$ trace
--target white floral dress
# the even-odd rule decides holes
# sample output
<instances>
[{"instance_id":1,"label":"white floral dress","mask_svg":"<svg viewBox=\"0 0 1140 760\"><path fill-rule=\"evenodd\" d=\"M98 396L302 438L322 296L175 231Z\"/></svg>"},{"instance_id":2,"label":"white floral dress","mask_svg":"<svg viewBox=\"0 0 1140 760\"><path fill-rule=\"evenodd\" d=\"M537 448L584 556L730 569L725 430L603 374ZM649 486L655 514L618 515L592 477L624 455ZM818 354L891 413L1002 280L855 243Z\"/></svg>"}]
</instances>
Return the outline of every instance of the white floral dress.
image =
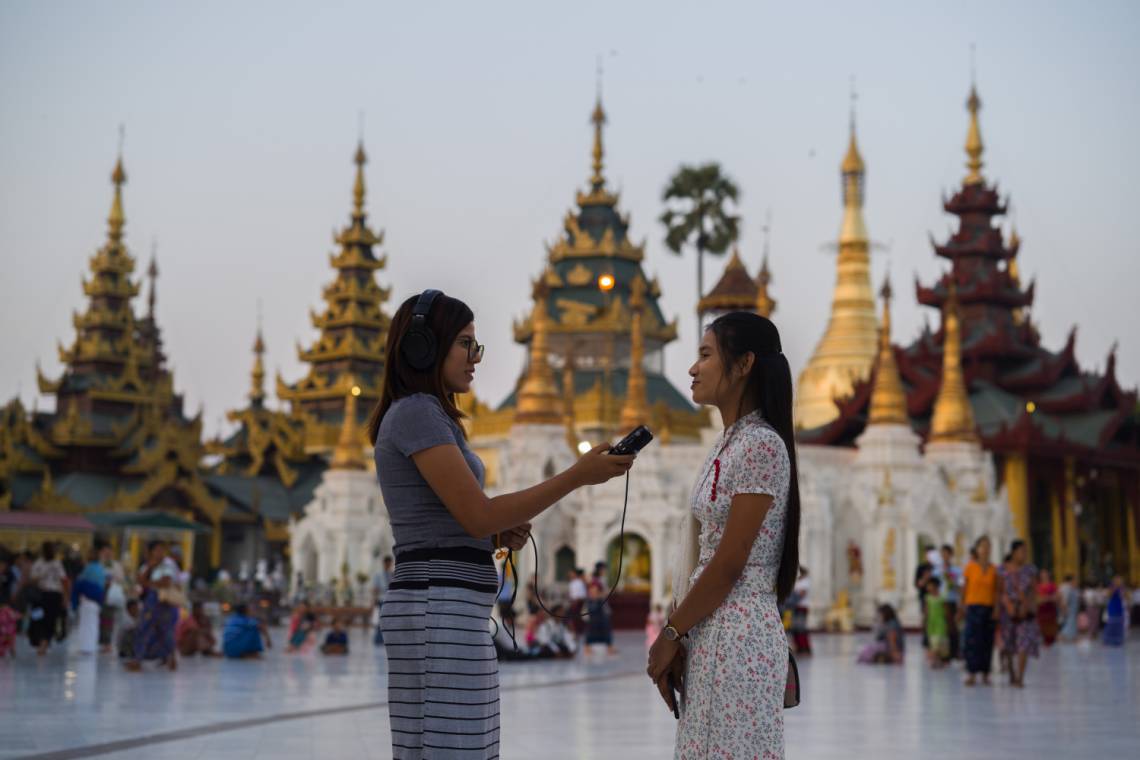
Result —
<instances>
[{"instance_id":1,"label":"white floral dress","mask_svg":"<svg viewBox=\"0 0 1140 760\"><path fill-rule=\"evenodd\" d=\"M755 412L733 423L713 448L691 496L691 510L701 524L699 561L691 579L695 581L711 560L723 536L732 499L737 494L767 494L774 498L750 553L745 569L722 605L691 630L683 699L675 753L675 760L763 758L784 758L783 701L788 663L788 644L777 607L775 587L783 546L790 473L789 457L781 437Z\"/></svg>"}]
</instances>

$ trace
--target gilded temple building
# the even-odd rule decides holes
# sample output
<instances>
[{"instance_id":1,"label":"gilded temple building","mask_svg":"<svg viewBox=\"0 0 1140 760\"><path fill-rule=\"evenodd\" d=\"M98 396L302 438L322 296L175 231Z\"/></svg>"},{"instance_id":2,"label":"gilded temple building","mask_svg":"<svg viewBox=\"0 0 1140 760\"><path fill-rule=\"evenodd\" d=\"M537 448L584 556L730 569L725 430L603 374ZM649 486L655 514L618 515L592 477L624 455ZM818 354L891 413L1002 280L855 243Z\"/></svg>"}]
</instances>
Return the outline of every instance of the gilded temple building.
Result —
<instances>
[{"instance_id":1,"label":"gilded temple building","mask_svg":"<svg viewBox=\"0 0 1140 760\"><path fill-rule=\"evenodd\" d=\"M383 308L390 292L375 281L375 272L385 266L386 258L375 253L384 236L369 227L365 207L366 192L364 169L367 159L363 144L357 146L349 223L333 236L340 250L328 257L336 277L323 291L326 308L310 316L320 335L308 349L298 347L299 358L309 366L306 376L291 385L277 377L277 397L291 406L287 412L267 408L262 355L265 347L259 330L256 338L247 407L229 412L228 419L238 427L226 438L208 444L216 460L206 477L210 490L226 501L228 518L225 536L225 567L252 571L260 561L273 565L288 557L304 585L345 583L342 575L370 574L380 562L379 553L392 547L383 503L360 424L379 400L389 319ZM376 530L357 531L360 515L369 515ZM304 557L291 557L293 549L303 549Z\"/></svg>"},{"instance_id":2,"label":"gilded temple building","mask_svg":"<svg viewBox=\"0 0 1140 760\"><path fill-rule=\"evenodd\" d=\"M143 316L136 315L135 302L142 285L131 277L137 265L124 240L123 186L128 179L120 156L112 172L113 193L106 240L89 260L89 274L82 282L87 308L74 314L75 339L58 350L63 372L53 379L37 369L39 393L55 397L54 412L26 411L17 399L6 405L0 418L0 509L20 517L23 525L51 524L51 515L70 515L72 526L86 522L117 539L127 535L132 558L137 560L143 527L180 535L184 560L193 567L218 564L220 528L227 504L209 491L202 477L201 414L188 418L163 355L161 333L155 317L157 265L150 262L147 310ZM84 543L91 535L41 533L40 537ZM196 532L211 533L213 540L194 542Z\"/></svg>"},{"instance_id":3,"label":"gilded temple building","mask_svg":"<svg viewBox=\"0 0 1140 760\"><path fill-rule=\"evenodd\" d=\"M649 424L658 439L639 458L637 477L631 478L622 575L615 610L643 622L649 599L663 600L667 592L669 558L682 517L686 514L688 488L703 457L700 440L710 432L708 414L698 409L664 376L664 350L677 336L676 320L666 321L658 303L660 285L644 271L645 247L630 237L630 219L618 209L619 197L608 188L604 172L603 128L607 118L599 97L592 114L593 137L592 170L586 190L578 193L576 206L563 217L563 234L547 248L544 265L532 284L530 312L514 325L514 340L528 347L528 358L514 391L494 410L472 396L463 399L473 446L487 464L487 486L495 494L529 486L574 462L581 446L617 439L641 423ZM606 558L616 573L623 484L617 481L576 491L534 522L541 555L540 579L548 583L563 579L570 567ZM523 553L523 573L529 573L533 561Z\"/></svg>"},{"instance_id":4,"label":"gilded temple building","mask_svg":"<svg viewBox=\"0 0 1140 760\"><path fill-rule=\"evenodd\" d=\"M958 191L943 201L944 210L958 218L958 228L944 243L932 242L935 254L950 266L936 282L916 285L917 301L942 313L939 331L926 330L909 346L892 348L905 396L905 425L923 440L925 456L939 455L947 462L969 458L971 450L984 450L1010 508L1011 534L1029 541L1033 561L1061 576L1072 574L1082 581L1105 582L1113 573L1121 573L1133 584L1140 583L1140 415L1136 390L1123 390L1115 375L1115 346L1106 358L1103 373L1080 367L1075 356L1075 327L1059 352L1045 348L1029 313L1034 301L1034 284L1024 287L1019 278L1020 238L1014 230L1006 237L994 219L1005 214L1009 203L983 175L983 145L979 121L980 99L972 87L968 100L967 172ZM839 449L858 445L876 411L872 382L856 382L851 393L836 402L832 420L800 433L803 445ZM950 465L940 468L954 490L970 489L970 482ZM953 538L945 533L930 539Z\"/></svg>"},{"instance_id":5,"label":"gilded temple building","mask_svg":"<svg viewBox=\"0 0 1140 760\"><path fill-rule=\"evenodd\" d=\"M320 331L319 336L308 348L298 347L298 358L309 367L306 376L291 384L277 377L277 396L290 404L292 413L304 422L306 450L330 455L338 441L348 393L355 384L361 391L357 408L362 423L379 399L390 318L382 308L391 292L377 283L374 273L386 266L386 256L378 256L374 250L383 243L383 233L369 228L365 206L365 175L366 154L361 143L355 153L356 174L352 192L353 204L349 222L334 238L339 250L328 258L337 276L323 289L324 309L311 313L312 325Z\"/></svg>"},{"instance_id":6,"label":"gilded temple building","mask_svg":"<svg viewBox=\"0 0 1140 760\"><path fill-rule=\"evenodd\" d=\"M269 408L266 404L264 358L265 344L259 327L253 347L254 359L251 371L247 406L227 412L227 419L238 426L228 437L207 443L207 450L215 460L204 477L211 492L226 502L226 524L223 532L221 566L240 572L253 573L260 561L270 562L284 556L289 539L288 522L310 501L328 462L319 454L306 452L305 423L300 417Z\"/></svg>"},{"instance_id":7,"label":"gilded temple building","mask_svg":"<svg viewBox=\"0 0 1140 760\"><path fill-rule=\"evenodd\" d=\"M836 417L835 399L849 395L857 382L866 380L876 353L878 333L870 274L870 244L863 212L865 192L865 165L857 145L854 116L852 114L848 150L841 164L843 217L839 235L835 285L832 298L830 317L825 331L797 382L794 418L796 427L802 429L818 427Z\"/></svg>"}]
</instances>

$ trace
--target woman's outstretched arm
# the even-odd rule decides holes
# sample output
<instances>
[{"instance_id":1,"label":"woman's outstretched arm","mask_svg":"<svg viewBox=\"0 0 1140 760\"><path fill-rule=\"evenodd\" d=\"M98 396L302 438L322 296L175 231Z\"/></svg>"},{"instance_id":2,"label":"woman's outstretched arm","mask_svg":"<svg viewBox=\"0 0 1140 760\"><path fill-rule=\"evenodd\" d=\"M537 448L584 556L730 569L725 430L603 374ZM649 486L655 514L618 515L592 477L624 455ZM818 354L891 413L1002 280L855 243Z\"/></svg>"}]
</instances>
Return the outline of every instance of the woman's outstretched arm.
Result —
<instances>
[{"instance_id":1,"label":"woman's outstretched arm","mask_svg":"<svg viewBox=\"0 0 1140 760\"><path fill-rule=\"evenodd\" d=\"M484 492L468 466L458 446L451 444L435 446L415 453L411 457L421 474L455 519L471 536L483 538L524 524L581 486L602 483L629 471L635 456L608 455L609 443L597 445L564 471L530 488L490 498Z\"/></svg>"}]
</instances>

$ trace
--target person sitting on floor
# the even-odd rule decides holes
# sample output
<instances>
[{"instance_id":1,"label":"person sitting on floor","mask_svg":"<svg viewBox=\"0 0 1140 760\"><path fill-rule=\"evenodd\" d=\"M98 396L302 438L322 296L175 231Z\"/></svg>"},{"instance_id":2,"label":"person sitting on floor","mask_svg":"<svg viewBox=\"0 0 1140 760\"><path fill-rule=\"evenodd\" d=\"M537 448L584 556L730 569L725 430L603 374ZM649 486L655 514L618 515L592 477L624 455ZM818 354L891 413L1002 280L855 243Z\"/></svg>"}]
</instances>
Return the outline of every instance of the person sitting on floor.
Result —
<instances>
[{"instance_id":1,"label":"person sitting on floor","mask_svg":"<svg viewBox=\"0 0 1140 760\"><path fill-rule=\"evenodd\" d=\"M234 613L226 621L223 633L223 652L226 657L235 659L260 658L262 650L272 647L267 629L259 620L249 615L249 606L243 603L236 606Z\"/></svg>"},{"instance_id":2,"label":"person sitting on floor","mask_svg":"<svg viewBox=\"0 0 1140 760\"><path fill-rule=\"evenodd\" d=\"M334 618L331 629L326 636L325 640L321 647L321 652L326 655L348 655L348 635L344 628L343 622L338 618Z\"/></svg>"},{"instance_id":3,"label":"person sitting on floor","mask_svg":"<svg viewBox=\"0 0 1140 760\"><path fill-rule=\"evenodd\" d=\"M291 616L287 652L295 652L308 649L313 642L318 625L316 616L306 602L300 602L296 607Z\"/></svg>"},{"instance_id":4,"label":"person sitting on floor","mask_svg":"<svg viewBox=\"0 0 1140 760\"><path fill-rule=\"evenodd\" d=\"M131 599L126 602L118 636L117 648L119 657L130 661L135 658L135 636L140 616L140 608L138 599Z\"/></svg>"},{"instance_id":5,"label":"person sitting on floor","mask_svg":"<svg viewBox=\"0 0 1140 760\"><path fill-rule=\"evenodd\" d=\"M211 656L215 655L216 638L213 633L211 621L205 612L201 602L194 602L190 613L181 618L176 628L176 644L180 654L184 656L199 654L206 656Z\"/></svg>"},{"instance_id":6,"label":"person sitting on floor","mask_svg":"<svg viewBox=\"0 0 1140 760\"><path fill-rule=\"evenodd\" d=\"M878 609L878 618L873 630L874 640L866 645L860 652L856 661L862 664L902 664L905 652L905 640L903 631L894 608L888 604L881 604Z\"/></svg>"}]
</instances>

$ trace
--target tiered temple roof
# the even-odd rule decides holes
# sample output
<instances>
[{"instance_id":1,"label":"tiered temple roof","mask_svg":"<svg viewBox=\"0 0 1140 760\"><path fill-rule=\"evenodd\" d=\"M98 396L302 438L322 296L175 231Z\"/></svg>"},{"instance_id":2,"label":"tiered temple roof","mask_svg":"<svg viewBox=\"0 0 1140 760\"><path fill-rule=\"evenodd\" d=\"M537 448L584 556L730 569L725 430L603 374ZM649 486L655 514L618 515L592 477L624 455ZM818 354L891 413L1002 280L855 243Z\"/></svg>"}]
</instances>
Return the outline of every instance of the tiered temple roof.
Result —
<instances>
[{"instance_id":1,"label":"tiered temple roof","mask_svg":"<svg viewBox=\"0 0 1140 760\"><path fill-rule=\"evenodd\" d=\"M173 391L173 376L166 366L154 310L157 267L152 259L147 315L136 319L132 304L141 287L131 277L136 263L125 245L122 188L127 179L120 157L111 176L114 188L106 241L89 261L90 277L81 283L88 300L86 311L73 315L77 335L70 346L58 348L64 372L53 380L37 369L39 391L56 398L56 412L26 412L18 400L10 401L0 416L0 508L73 512L135 511L160 508L214 524L221 518L225 503L209 493L198 471L202 453L200 416L185 417L182 397Z\"/></svg>"},{"instance_id":2,"label":"tiered temple roof","mask_svg":"<svg viewBox=\"0 0 1140 760\"><path fill-rule=\"evenodd\" d=\"M603 127L607 119L599 97L591 117L594 130L592 172L587 191L577 193L577 207L564 216L562 236L547 247L547 262L539 277L530 314L513 325L516 342L529 345L540 332L548 363L562 372L539 373L554 386L564 410L572 406L576 429L618 431L630 377L630 358L634 343L634 311L638 310L646 396L652 425L675 436L696 437L705 418L663 375L663 348L678 337L676 320L667 323L659 306L660 284L646 276L642 267L645 245L630 239L628 216L618 211L619 196L608 189L604 173ZM522 410L515 389L494 413L469 398L464 407L475 414L472 423L474 435L504 432L515 421L517 405ZM538 359L532 355L518 382L521 387L533 373L528 365ZM634 305L636 281L643 285L642 301ZM553 411L544 408L541 417L547 423L555 418Z\"/></svg>"},{"instance_id":3,"label":"tiered temple roof","mask_svg":"<svg viewBox=\"0 0 1140 760\"><path fill-rule=\"evenodd\" d=\"M223 440L208 443L209 452L221 458L205 478L211 491L227 501L227 520L252 522L261 521L267 530L267 537L282 539L284 526L290 516L300 513L311 498L328 463L320 455L307 453L305 446L305 425L302 418L266 408L265 400L263 353L265 345L259 328L253 349L255 355L247 407L227 412L227 420L238 425L237 430Z\"/></svg>"},{"instance_id":4,"label":"tiered temple roof","mask_svg":"<svg viewBox=\"0 0 1140 760\"><path fill-rule=\"evenodd\" d=\"M1005 213L1008 204L982 176L982 145L978 120L979 98L973 89L967 103L970 119L966 148L968 173L959 190L942 204L945 210L959 218L959 227L945 243L932 242L936 255L950 261L950 268L933 285L916 284L917 301L943 312L942 326L936 333L927 329L911 345L892 349L906 392L906 408L911 426L928 440L967 440L976 436L989 451L1054 457L1075 456L1087 464L1140 465L1140 418L1136 390L1124 391L1115 377L1116 347L1111 348L1102 373L1083 369L1075 359L1075 326L1061 351L1046 350L1027 312L1033 303L1033 287L1022 288L1016 271L1021 239L1013 232L1006 241L993 219ZM837 419L800 434L803 442L851 446L868 421L871 382L859 382L848 396L836 402ZM945 377L960 374L960 389L946 388ZM953 409L958 393L968 399L968 408Z\"/></svg>"},{"instance_id":5,"label":"tiered temple roof","mask_svg":"<svg viewBox=\"0 0 1140 760\"><path fill-rule=\"evenodd\" d=\"M312 323L321 333L308 349L298 346L298 357L310 367L307 375L292 385L277 377L277 396L291 404L292 412L305 422L305 448L330 454L340 435L347 395L355 384L360 390L358 414L362 420L379 400L390 317L382 310L390 291L377 284L374 273L386 266L386 256L377 256L373 249L383 243L383 233L373 231L367 224L364 169L367 158L361 143L355 154L356 174L353 189L353 207L348 225L333 237L341 252L330 255L330 264L336 271L336 279L322 291L326 306L321 312L311 312Z\"/></svg>"}]
</instances>

